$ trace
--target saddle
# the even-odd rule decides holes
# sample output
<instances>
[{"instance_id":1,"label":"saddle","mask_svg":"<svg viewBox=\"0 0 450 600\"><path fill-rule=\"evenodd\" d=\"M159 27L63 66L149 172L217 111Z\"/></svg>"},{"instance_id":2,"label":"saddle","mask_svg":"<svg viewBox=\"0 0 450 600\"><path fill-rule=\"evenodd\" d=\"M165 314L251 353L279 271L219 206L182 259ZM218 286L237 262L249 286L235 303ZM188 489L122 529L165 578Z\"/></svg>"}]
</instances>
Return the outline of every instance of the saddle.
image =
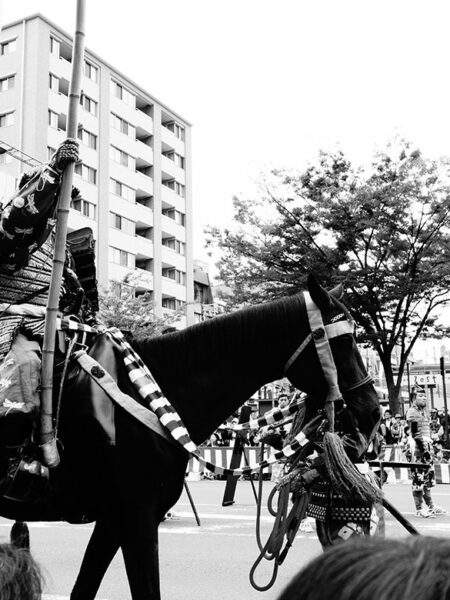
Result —
<instances>
[{"instance_id":1,"label":"saddle","mask_svg":"<svg viewBox=\"0 0 450 600\"><path fill-rule=\"evenodd\" d=\"M63 368L65 356L61 355L57 357L55 375L55 397L59 394L59 383L64 375L61 412L64 429L71 429L70 434L78 438L94 440L96 448L114 446L116 441L115 414L117 404L153 431L171 443L175 443L171 436L160 423L156 415L143 404L137 393L134 398L121 391L117 384L122 359L120 348L105 332L96 336L89 348L75 351L72 357L68 357L68 369ZM39 448L28 438L25 442L13 448L8 448L8 460L2 464L0 458L0 495L13 500L30 502L39 501L46 492L49 474L48 468L42 466L39 460ZM8 425L8 419L0 419L0 426ZM54 407L55 414L60 413L56 403Z\"/></svg>"}]
</instances>

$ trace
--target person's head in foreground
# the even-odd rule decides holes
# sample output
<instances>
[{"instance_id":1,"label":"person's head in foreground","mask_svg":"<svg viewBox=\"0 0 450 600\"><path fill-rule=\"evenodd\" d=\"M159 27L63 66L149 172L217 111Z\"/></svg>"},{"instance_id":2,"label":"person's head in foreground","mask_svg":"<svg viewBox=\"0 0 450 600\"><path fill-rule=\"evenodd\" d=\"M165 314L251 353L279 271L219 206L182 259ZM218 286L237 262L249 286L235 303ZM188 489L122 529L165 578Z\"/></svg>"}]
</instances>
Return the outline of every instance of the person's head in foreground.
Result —
<instances>
[{"instance_id":1,"label":"person's head in foreground","mask_svg":"<svg viewBox=\"0 0 450 600\"><path fill-rule=\"evenodd\" d=\"M39 568L28 550L19 548L9 544L0 544L0 600L40 600L42 592L42 576Z\"/></svg>"},{"instance_id":2,"label":"person's head in foreground","mask_svg":"<svg viewBox=\"0 0 450 600\"><path fill-rule=\"evenodd\" d=\"M329 549L308 564L291 582L277 600L450 600L450 539L446 539L424 536L410 536L403 539L389 539L363 538L342 543Z\"/></svg>"}]
</instances>

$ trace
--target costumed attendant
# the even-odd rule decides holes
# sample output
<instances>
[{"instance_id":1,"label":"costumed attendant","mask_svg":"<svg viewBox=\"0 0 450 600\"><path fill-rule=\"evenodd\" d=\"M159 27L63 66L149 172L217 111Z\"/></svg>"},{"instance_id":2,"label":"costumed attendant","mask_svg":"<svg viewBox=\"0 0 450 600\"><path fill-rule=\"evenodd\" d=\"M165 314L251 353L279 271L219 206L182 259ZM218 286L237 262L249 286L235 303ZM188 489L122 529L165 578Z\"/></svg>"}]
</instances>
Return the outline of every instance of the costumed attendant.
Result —
<instances>
[{"instance_id":1,"label":"costumed attendant","mask_svg":"<svg viewBox=\"0 0 450 600\"><path fill-rule=\"evenodd\" d=\"M416 392L412 392L412 399L413 402L411 408L407 410L406 418L409 428L409 444L408 459L422 464L429 465L429 469L411 469L412 475L412 493L416 510L416 515L423 518L432 518L439 514L447 514L446 510L434 504L431 494L431 489L435 484L434 460L430 426L430 419L426 407L427 404L425 394Z\"/></svg>"}]
</instances>

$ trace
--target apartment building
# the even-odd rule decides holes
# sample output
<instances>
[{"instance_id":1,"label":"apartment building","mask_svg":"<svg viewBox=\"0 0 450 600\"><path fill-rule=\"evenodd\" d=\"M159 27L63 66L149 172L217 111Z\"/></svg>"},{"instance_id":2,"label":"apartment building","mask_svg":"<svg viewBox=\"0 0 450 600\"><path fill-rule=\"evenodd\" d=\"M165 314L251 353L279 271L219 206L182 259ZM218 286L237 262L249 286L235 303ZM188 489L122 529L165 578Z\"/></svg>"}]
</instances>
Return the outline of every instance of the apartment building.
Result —
<instances>
[{"instance_id":1,"label":"apartment building","mask_svg":"<svg viewBox=\"0 0 450 600\"><path fill-rule=\"evenodd\" d=\"M90 226L95 236L99 287L106 288L110 281L122 282L126 279L138 293L150 291L156 315L185 306L185 324L193 323L193 258L191 160L191 128L188 122L101 58L86 49L78 121L78 136L80 144L80 162L76 165L74 183L81 190L83 199L73 204L69 218L69 231ZM16 148L41 162L46 162L66 136L73 37L39 14L4 26L0 33L0 143ZM0 169L4 174L18 178L29 166L4 153L0 155Z\"/></svg>"}]
</instances>

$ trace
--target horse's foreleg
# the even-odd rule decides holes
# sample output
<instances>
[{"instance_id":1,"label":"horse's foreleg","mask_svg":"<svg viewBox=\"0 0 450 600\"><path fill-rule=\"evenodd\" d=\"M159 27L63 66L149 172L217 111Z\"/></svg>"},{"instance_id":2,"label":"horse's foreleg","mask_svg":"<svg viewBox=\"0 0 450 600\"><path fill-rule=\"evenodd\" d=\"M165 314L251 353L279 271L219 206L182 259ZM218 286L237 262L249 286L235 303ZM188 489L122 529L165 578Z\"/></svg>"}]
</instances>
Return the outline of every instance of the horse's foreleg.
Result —
<instances>
[{"instance_id":1,"label":"horse's foreleg","mask_svg":"<svg viewBox=\"0 0 450 600\"><path fill-rule=\"evenodd\" d=\"M104 521L96 521L96 523L83 558L82 564L75 584L69 600L94 600L103 578L107 570L119 547L119 537L115 528L115 524L108 520Z\"/></svg>"},{"instance_id":2,"label":"horse's foreleg","mask_svg":"<svg viewBox=\"0 0 450 600\"><path fill-rule=\"evenodd\" d=\"M122 520L121 527L121 545L128 579L133 600L160 600L159 562L158 543L158 525L157 520L151 507L146 506L137 508L133 507L133 510L128 509Z\"/></svg>"}]
</instances>

